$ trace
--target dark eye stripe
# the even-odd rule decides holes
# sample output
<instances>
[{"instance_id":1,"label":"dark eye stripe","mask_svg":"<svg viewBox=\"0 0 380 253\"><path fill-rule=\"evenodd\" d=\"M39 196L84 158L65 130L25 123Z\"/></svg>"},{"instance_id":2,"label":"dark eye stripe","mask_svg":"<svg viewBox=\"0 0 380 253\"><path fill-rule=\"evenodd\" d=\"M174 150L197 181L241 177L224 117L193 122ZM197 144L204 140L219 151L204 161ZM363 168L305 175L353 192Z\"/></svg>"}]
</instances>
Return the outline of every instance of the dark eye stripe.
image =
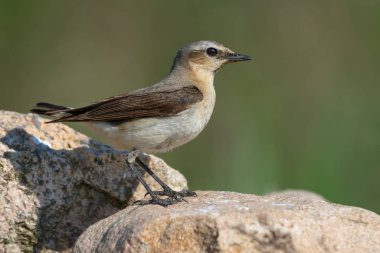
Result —
<instances>
[{"instance_id":1,"label":"dark eye stripe","mask_svg":"<svg viewBox=\"0 0 380 253\"><path fill-rule=\"evenodd\" d=\"M206 52L209 56L213 57L213 56L217 55L218 51L218 50L212 47L211 47L207 49Z\"/></svg>"}]
</instances>

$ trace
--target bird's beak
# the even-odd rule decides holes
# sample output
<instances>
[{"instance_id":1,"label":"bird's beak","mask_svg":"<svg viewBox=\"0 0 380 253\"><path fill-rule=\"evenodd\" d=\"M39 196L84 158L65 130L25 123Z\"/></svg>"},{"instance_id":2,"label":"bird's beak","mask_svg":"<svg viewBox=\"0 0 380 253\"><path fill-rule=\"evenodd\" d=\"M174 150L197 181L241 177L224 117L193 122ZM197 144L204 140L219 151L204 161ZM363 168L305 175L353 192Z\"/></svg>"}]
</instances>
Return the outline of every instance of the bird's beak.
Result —
<instances>
[{"instance_id":1,"label":"bird's beak","mask_svg":"<svg viewBox=\"0 0 380 253\"><path fill-rule=\"evenodd\" d=\"M227 55L226 58L229 62L233 62L244 61L252 60L252 58L250 56L242 54L236 53L231 53Z\"/></svg>"}]
</instances>

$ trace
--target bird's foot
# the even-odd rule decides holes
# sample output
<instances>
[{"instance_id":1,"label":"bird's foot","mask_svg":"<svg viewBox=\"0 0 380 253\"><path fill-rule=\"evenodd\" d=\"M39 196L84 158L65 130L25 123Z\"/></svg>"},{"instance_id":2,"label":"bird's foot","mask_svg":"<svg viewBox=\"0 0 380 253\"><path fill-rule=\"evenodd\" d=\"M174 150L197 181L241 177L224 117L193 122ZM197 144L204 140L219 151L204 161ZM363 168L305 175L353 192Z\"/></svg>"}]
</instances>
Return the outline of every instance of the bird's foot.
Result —
<instances>
[{"instance_id":1,"label":"bird's foot","mask_svg":"<svg viewBox=\"0 0 380 253\"><path fill-rule=\"evenodd\" d=\"M183 200L183 197L194 197L198 195L194 192L189 190L175 191L169 187L164 187L162 191L153 191L153 194L157 196L167 196L174 199ZM147 192L145 196L149 194Z\"/></svg>"},{"instance_id":2,"label":"bird's foot","mask_svg":"<svg viewBox=\"0 0 380 253\"><path fill-rule=\"evenodd\" d=\"M144 194L146 195L144 196L151 195L152 198L149 200L138 200L133 203L133 204L142 205L155 204L160 205L165 207L176 203L183 202L188 202L183 198L186 197L196 196L198 195L194 192L189 190L175 191L169 187L164 187L164 190L160 191L152 191L152 194L148 193ZM167 198L159 198L159 196L167 196Z\"/></svg>"},{"instance_id":3,"label":"bird's foot","mask_svg":"<svg viewBox=\"0 0 380 253\"><path fill-rule=\"evenodd\" d=\"M145 205L154 204L166 207L173 204L184 201L185 200L181 198L181 199L169 197L164 199L160 198L156 195L152 196L152 199L148 200L138 200L133 203L133 205Z\"/></svg>"}]
</instances>

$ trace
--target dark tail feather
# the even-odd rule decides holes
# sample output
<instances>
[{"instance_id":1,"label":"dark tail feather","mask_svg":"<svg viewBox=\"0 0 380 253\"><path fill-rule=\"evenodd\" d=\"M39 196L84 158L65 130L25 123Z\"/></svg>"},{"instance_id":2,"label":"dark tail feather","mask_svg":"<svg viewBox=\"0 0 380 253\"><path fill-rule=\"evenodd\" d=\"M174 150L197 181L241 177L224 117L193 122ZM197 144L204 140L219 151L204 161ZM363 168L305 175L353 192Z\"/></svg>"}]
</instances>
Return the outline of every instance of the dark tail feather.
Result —
<instances>
[{"instance_id":1,"label":"dark tail feather","mask_svg":"<svg viewBox=\"0 0 380 253\"><path fill-rule=\"evenodd\" d=\"M69 107L57 105L49 103L43 102L39 102L41 103L37 103L35 107L43 108L48 109L63 110L70 109Z\"/></svg>"},{"instance_id":2,"label":"dark tail feather","mask_svg":"<svg viewBox=\"0 0 380 253\"><path fill-rule=\"evenodd\" d=\"M49 115L49 111L48 109L44 109L34 108L36 109L31 109L30 112L35 113L41 115Z\"/></svg>"},{"instance_id":3,"label":"dark tail feather","mask_svg":"<svg viewBox=\"0 0 380 253\"><path fill-rule=\"evenodd\" d=\"M65 111L72 109L72 108L67 107L58 105L50 104L51 103L39 102L41 103L37 103L34 108L29 111L40 115L43 115L57 117L67 116L71 114L65 113ZM55 120L51 121L52 122ZM46 122L49 123L51 122Z\"/></svg>"}]
</instances>

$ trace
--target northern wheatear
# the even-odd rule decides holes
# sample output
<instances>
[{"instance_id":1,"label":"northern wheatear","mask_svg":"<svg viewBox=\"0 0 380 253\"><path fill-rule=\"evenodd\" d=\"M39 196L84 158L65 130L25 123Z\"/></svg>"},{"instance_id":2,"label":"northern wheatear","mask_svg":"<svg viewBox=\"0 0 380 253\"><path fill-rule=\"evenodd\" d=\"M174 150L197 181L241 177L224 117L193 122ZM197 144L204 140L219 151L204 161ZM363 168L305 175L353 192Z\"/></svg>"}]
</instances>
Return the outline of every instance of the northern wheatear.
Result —
<instances>
[{"instance_id":1,"label":"northern wheatear","mask_svg":"<svg viewBox=\"0 0 380 253\"><path fill-rule=\"evenodd\" d=\"M195 138L204 128L208 122L214 109L215 99L215 90L213 84L215 73L226 63L250 60L249 56L236 53L217 42L211 41L198 41L193 42L178 50L169 74L165 79L152 86L136 90L132 92L99 101L85 107L73 108L45 103L39 103L31 111L35 113L54 117L56 118L48 123L59 122L84 122L108 141L110 145L118 149L130 150L127 161L128 165L144 186L151 197L149 201L139 201L140 204L152 203L166 206L181 201L187 196L195 196L194 192L186 190L178 192L173 190L155 175L142 161L139 157L139 153L149 153L164 152L185 144ZM152 191L143 179L141 174L135 169L135 164L139 165L146 171L163 187L163 191ZM160 195L169 197L160 199Z\"/></svg>"}]
</instances>

